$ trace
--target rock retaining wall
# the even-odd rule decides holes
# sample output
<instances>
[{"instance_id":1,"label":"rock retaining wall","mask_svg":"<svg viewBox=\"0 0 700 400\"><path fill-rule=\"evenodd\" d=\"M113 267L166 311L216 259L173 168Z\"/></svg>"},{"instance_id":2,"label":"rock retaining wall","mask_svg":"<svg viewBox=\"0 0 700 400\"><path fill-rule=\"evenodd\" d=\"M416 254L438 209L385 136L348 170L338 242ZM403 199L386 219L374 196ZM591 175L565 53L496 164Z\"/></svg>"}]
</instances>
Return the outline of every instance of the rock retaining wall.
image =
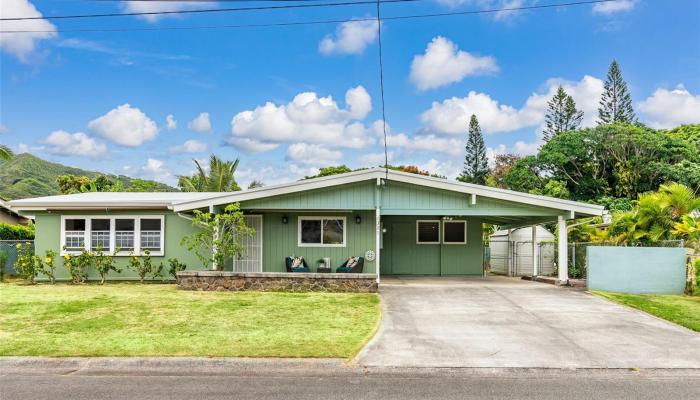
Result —
<instances>
[{"instance_id":1,"label":"rock retaining wall","mask_svg":"<svg viewBox=\"0 0 700 400\"><path fill-rule=\"evenodd\" d=\"M177 283L179 288L185 290L230 291L273 291L280 292L284 291L291 292L345 292L368 293L377 292L378 286L375 274L297 273L249 273L218 271L182 271L177 273Z\"/></svg>"}]
</instances>

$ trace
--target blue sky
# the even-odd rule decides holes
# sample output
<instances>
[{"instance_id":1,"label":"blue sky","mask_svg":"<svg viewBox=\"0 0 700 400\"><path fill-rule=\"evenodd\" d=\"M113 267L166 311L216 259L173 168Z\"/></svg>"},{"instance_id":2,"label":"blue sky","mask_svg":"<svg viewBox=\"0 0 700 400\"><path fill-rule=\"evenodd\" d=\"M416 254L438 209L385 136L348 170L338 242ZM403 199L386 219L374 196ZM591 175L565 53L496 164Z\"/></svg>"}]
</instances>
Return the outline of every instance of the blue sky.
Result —
<instances>
[{"instance_id":1,"label":"blue sky","mask_svg":"<svg viewBox=\"0 0 700 400\"><path fill-rule=\"evenodd\" d=\"M325 165L373 166L383 163L376 22L366 21L298 26L225 29L74 32L82 28L146 28L229 25L321 20L363 19L374 16L374 4L344 7L168 16L4 22L2 30L41 30L45 33L0 33L0 141L14 149L73 166L176 183L176 176L192 172L192 159L206 159L211 152L227 159L241 157L238 179L244 186L254 178L270 184L298 179ZM382 27L389 161L395 164L413 164L454 178L462 164L468 117L475 113L482 124L490 156L504 152L531 154L538 147L546 102L559 84L565 87L585 112L584 125L594 125L602 82L611 59L616 58L630 87L640 121L661 128L700 122L700 1L622 0L608 3L491 14L384 21ZM251 6L270 3L97 2L81 1L1 0L2 17ZM472 10L558 3L554 0L425 0L381 6L384 16Z\"/></svg>"}]
</instances>

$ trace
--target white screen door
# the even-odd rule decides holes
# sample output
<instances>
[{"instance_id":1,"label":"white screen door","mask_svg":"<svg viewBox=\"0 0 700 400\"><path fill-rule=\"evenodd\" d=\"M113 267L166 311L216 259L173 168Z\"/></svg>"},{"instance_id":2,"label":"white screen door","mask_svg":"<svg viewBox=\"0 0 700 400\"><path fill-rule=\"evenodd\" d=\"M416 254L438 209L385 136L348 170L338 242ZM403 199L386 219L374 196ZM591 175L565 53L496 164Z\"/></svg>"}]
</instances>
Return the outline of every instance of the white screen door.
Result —
<instances>
[{"instance_id":1,"label":"white screen door","mask_svg":"<svg viewBox=\"0 0 700 400\"><path fill-rule=\"evenodd\" d=\"M262 215L245 215L245 222L247 226L255 230L255 234L251 236L247 236L243 238L242 243L244 251L239 259L234 259L233 270L235 272L262 272L262 224L263 220Z\"/></svg>"}]
</instances>

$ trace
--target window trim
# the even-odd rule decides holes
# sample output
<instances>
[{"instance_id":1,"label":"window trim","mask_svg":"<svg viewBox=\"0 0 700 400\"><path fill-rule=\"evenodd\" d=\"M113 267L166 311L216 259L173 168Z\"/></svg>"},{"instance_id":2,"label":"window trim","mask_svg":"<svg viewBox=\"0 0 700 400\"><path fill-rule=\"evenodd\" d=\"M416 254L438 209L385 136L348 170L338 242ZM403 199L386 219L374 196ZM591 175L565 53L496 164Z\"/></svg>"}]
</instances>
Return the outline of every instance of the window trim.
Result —
<instances>
[{"instance_id":1,"label":"window trim","mask_svg":"<svg viewBox=\"0 0 700 400\"><path fill-rule=\"evenodd\" d=\"M347 218L344 216L300 216L297 218L297 222L298 230L297 228L298 244L297 242L298 247L347 247ZM329 219L339 220L343 220L343 244L323 244L323 220L331 220ZM321 220L321 243L302 243L302 233L301 228L303 220Z\"/></svg>"},{"instance_id":2,"label":"window trim","mask_svg":"<svg viewBox=\"0 0 700 400\"><path fill-rule=\"evenodd\" d=\"M150 253L151 256L165 256L165 234L166 230L165 223L165 215L112 215L108 216L104 215L61 215L60 228L60 256L81 254L81 251L69 250L64 250L66 236L65 232L65 219L85 219L85 229L84 236L85 250L92 250L91 245L92 228L91 223L92 219L110 219L110 249L103 249L104 252L114 253L116 242L116 219L134 219L134 248L133 252L127 251L121 251L115 255L121 257L135 255L141 256L145 254L141 250L141 234L140 223L141 219L159 219L161 222L160 251Z\"/></svg>"},{"instance_id":3,"label":"window trim","mask_svg":"<svg viewBox=\"0 0 700 400\"><path fill-rule=\"evenodd\" d=\"M416 244L420 245L439 244L441 243L442 235L441 225L441 221L439 220L416 220ZM422 222L428 223L429 222L434 223L438 223L438 241L432 242L421 242L419 239L419 224Z\"/></svg>"},{"instance_id":4,"label":"window trim","mask_svg":"<svg viewBox=\"0 0 700 400\"><path fill-rule=\"evenodd\" d=\"M442 221L442 243L448 245L462 245L467 244L467 221L465 220L444 220L446 221ZM460 242L449 242L445 241L445 225L451 223L461 223L463 224L464 234L464 241Z\"/></svg>"}]
</instances>

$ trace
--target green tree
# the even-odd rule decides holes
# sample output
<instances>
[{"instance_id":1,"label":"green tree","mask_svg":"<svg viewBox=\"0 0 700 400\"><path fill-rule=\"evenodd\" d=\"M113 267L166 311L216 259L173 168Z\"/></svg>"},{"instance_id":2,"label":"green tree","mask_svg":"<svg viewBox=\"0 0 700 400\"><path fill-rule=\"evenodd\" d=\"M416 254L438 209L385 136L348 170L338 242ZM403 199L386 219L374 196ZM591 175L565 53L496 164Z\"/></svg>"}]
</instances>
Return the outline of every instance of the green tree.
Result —
<instances>
[{"instance_id":1,"label":"green tree","mask_svg":"<svg viewBox=\"0 0 700 400\"><path fill-rule=\"evenodd\" d=\"M4 160L8 160L10 159L15 155L12 151L8 146L4 145L0 145L0 159Z\"/></svg>"},{"instance_id":2,"label":"green tree","mask_svg":"<svg viewBox=\"0 0 700 400\"><path fill-rule=\"evenodd\" d=\"M264 187L265 185L262 181L256 180L254 180L250 182L248 186L248 189L252 189Z\"/></svg>"},{"instance_id":3,"label":"green tree","mask_svg":"<svg viewBox=\"0 0 700 400\"><path fill-rule=\"evenodd\" d=\"M636 118L632 105L631 96L626 83L623 79L618 63L613 59L608 71L598 112L599 118L599 124L622 123L636 123Z\"/></svg>"},{"instance_id":4,"label":"green tree","mask_svg":"<svg viewBox=\"0 0 700 400\"><path fill-rule=\"evenodd\" d=\"M224 161L212 154L209 160L209 173L196 159L194 162L196 166L197 172L193 175L189 177L185 176L179 176L178 185L182 191L189 192L220 192L239 191L240 189L234 177L235 172L239 163L239 158L232 161Z\"/></svg>"},{"instance_id":5,"label":"green tree","mask_svg":"<svg viewBox=\"0 0 700 400\"><path fill-rule=\"evenodd\" d=\"M580 126L584 113L576 108L575 102L572 96L568 95L562 86L559 86L554 96L548 103L548 110L545 119L544 140L548 141L553 137L562 132L576 129Z\"/></svg>"},{"instance_id":6,"label":"green tree","mask_svg":"<svg viewBox=\"0 0 700 400\"><path fill-rule=\"evenodd\" d=\"M194 252L204 266L214 266L218 269L222 269L226 261L242 255L244 249L242 241L246 236L251 237L255 234L255 230L246 226L244 215L238 203L233 203L225 207L224 212L219 214L205 213L195 209L192 222L197 231L189 236L185 236L181 241L181 245Z\"/></svg>"},{"instance_id":7,"label":"green tree","mask_svg":"<svg viewBox=\"0 0 700 400\"><path fill-rule=\"evenodd\" d=\"M331 166L320 168L318 174L310 176L305 176L304 180L305 179L310 179L320 177L328 176L345 173L353 171L345 165L341 165L339 166Z\"/></svg>"},{"instance_id":8,"label":"green tree","mask_svg":"<svg viewBox=\"0 0 700 400\"><path fill-rule=\"evenodd\" d=\"M62 194L72 194L81 192L81 188L86 186L90 184L90 178L86 176L66 175L61 175L56 178L56 183L57 183Z\"/></svg>"},{"instance_id":9,"label":"green tree","mask_svg":"<svg viewBox=\"0 0 700 400\"><path fill-rule=\"evenodd\" d=\"M501 188L509 188L505 181L506 177L517 162L521 157L515 154L499 154L495 156L495 162L494 167L491 174L491 178L492 185L490 186Z\"/></svg>"},{"instance_id":10,"label":"green tree","mask_svg":"<svg viewBox=\"0 0 700 400\"><path fill-rule=\"evenodd\" d=\"M457 179L462 182L473 183L482 185L486 183L486 179L489 173L488 163L486 155L486 148L481 130L476 116L472 115L470 120L468 141L466 147L466 153L463 171Z\"/></svg>"}]
</instances>

